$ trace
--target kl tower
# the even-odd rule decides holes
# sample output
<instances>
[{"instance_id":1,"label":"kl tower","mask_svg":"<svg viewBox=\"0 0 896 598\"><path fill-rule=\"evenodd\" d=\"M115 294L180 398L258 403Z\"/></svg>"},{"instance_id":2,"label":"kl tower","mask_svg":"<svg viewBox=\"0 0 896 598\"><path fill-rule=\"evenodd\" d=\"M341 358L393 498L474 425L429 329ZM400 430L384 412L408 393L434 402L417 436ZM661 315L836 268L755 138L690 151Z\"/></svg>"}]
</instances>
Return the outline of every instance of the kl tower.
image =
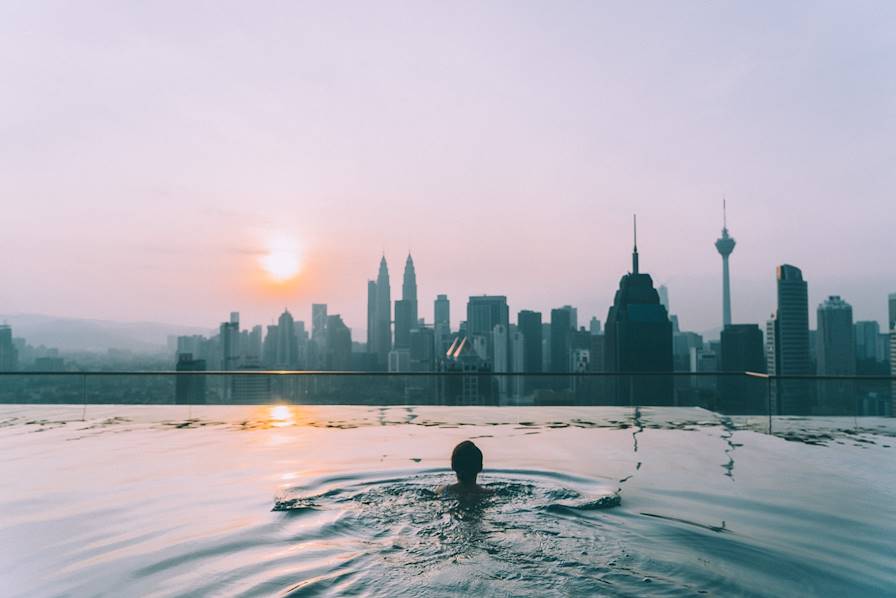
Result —
<instances>
[{"instance_id":1,"label":"kl tower","mask_svg":"<svg viewBox=\"0 0 896 598\"><path fill-rule=\"evenodd\" d=\"M735 247L736 243L734 238L729 236L727 225L726 203L723 198L723 225L722 234L720 238L716 240L715 245L717 250L722 257L723 269L723 326L731 325L730 279L729 281L729 257Z\"/></svg>"}]
</instances>

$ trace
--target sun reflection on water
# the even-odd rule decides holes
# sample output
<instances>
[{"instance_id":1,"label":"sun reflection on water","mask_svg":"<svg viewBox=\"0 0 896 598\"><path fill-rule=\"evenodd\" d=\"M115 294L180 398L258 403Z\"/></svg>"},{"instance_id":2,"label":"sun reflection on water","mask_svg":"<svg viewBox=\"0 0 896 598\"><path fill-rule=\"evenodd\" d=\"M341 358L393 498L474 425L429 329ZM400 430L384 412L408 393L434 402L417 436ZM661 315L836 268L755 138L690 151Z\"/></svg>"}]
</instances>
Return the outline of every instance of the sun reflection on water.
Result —
<instances>
[{"instance_id":1,"label":"sun reflection on water","mask_svg":"<svg viewBox=\"0 0 896 598\"><path fill-rule=\"evenodd\" d=\"M270 419L274 427L283 427L293 425L294 421L294 416L291 408L287 405L276 405L270 407Z\"/></svg>"}]
</instances>

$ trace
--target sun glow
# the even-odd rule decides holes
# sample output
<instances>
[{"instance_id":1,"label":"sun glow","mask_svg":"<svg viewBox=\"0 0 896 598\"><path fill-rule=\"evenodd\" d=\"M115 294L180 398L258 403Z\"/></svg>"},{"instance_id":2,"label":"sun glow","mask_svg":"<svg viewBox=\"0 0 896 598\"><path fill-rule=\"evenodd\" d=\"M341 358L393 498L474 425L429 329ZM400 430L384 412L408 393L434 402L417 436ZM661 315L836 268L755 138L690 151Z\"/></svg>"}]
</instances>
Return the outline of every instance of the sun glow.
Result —
<instances>
[{"instance_id":1,"label":"sun glow","mask_svg":"<svg viewBox=\"0 0 896 598\"><path fill-rule=\"evenodd\" d=\"M278 427L282 427L290 425L293 423L293 414L289 406L285 405L276 405L271 407L270 412L270 416L273 426Z\"/></svg>"},{"instance_id":2,"label":"sun glow","mask_svg":"<svg viewBox=\"0 0 896 598\"><path fill-rule=\"evenodd\" d=\"M263 255L260 259L260 263L263 269L275 280L279 282L291 279L298 274L300 267L299 251L295 243L284 239L278 239L270 242L268 254Z\"/></svg>"}]
</instances>

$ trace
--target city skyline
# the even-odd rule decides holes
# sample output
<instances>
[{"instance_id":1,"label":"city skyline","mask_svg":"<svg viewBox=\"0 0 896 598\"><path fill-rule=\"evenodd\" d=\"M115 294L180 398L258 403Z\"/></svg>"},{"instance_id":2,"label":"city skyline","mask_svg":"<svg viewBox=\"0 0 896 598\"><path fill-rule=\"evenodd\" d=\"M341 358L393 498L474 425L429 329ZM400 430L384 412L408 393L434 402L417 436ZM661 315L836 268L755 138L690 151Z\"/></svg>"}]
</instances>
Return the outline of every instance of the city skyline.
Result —
<instances>
[{"instance_id":1,"label":"city skyline","mask_svg":"<svg viewBox=\"0 0 896 598\"><path fill-rule=\"evenodd\" d=\"M279 16L223 5L211 20L202 8L135 5L129 12L70 6L0 8L4 47L0 67L8 91L0 100L3 218L4 290L0 311L128 321L159 321L215 327L220 314L238 308L248 322L268 323L286 303L294 313L325 300L356 330L364 329L364 279L370 275L370 256L384 252L395 260L412 250L421 274L418 291L422 306L441 292L456 298L479 294L505 294L515 309L548 310L558 304L576 304L583 313L605 314L627 259L629 214L641 214L646 269L670 290L673 309L687 329L706 330L718 326L719 256L709 245L718 235L718 202L728 197L729 221L739 243L730 263L734 322L764 322L773 307L775 266L797 263L811 280L810 304L841 294L863 319L885 320L879 296L893 291L892 231L886 220L896 179L887 157L896 126L892 97L892 6L784 6L760 3L700 8L579 5L560 8L413 6L285 7ZM292 280L272 280L259 263L272 254L266 268Z\"/></svg>"},{"instance_id":2,"label":"city skyline","mask_svg":"<svg viewBox=\"0 0 896 598\"><path fill-rule=\"evenodd\" d=\"M261 325L275 324L283 308L296 312L298 320L310 322L314 303L322 303L335 308L335 304L324 297L314 298L306 305L297 304L286 297L263 319L253 318L259 311L251 309L246 310L240 306L231 305L224 311L229 312L234 310L244 315L249 314L245 321ZM450 299L452 295L438 291L420 301L416 301L417 285L415 269L411 253L407 252L402 290L408 285L408 267L409 265L413 289L415 314L430 326L434 323L433 303L440 295L445 295ZM511 310L531 310L548 313L559 304L573 305L585 315L603 320L612 304L612 295L616 289L607 292L611 297L610 301L604 309L590 312L580 304L566 302L561 298L550 300L543 306L520 304L507 294L508 304ZM716 302L717 323L704 328L690 326L686 318L682 324L684 328L702 333L719 334L723 326L724 309L718 307L724 304L724 298L721 290L724 286L724 271L717 274L715 297L705 297L708 303ZM880 312L880 316L873 315L857 310L857 320L872 321L879 322L882 330L886 330L891 315L894 293L883 293L884 301L878 296L876 309L869 310ZM182 327L216 329L220 318L216 312L206 316L206 321L210 320L214 323L191 323L176 319L172 321L134 320L143 323L155 323ZM369 325L361 325L361 318L350 317L345 321L352 331L352 340L359 342L368 341ZM825 299L833 295L846 297L853 304L857 303L836 288L831 291L820 291L809 287L809 304L821 304ZM672 287L671 293L675 302L675 308L669 312L680 320L683 312L688 313L687 305L675 300L678 296L678 287ZM777 264L772 274L772 293L768 300L769 309L755 321L764 322L775 309L774 294L774 273L781 264ZM386 253L381 252L378 277L385 277L386 285L389 286L388 261ZM338 310L342 316L358 311L363 307L369 308L369 296L361 299L365 304ZM63 318L104 321L104 318L92 318L75 315L51 314L38 314ZM380 307L379 320L384 317L383 312L388 304L390 310L395 308L387 292L384 302ZM662 297L668 297L670 284L663 283L658 285ZM36 314L37 312L14 312L10 310L4 315L11 316ZM810 326L814 328L817 324L815 311L810 310ZM491 293L471 293L454 297L462 299ZM750 313L763 313L761 308L757 309L755 304L751 310L745 306L744 311ZM750 323L747 318L734 317L732 323ZM709 313L703 320L711 322L714 315ZM430 283L424 287L439 288L435 283ZM731 291L731 297L737 298L737 291ZM368 285L373 285L375 290L375 281L369 280ZM309 311L308 317L298 315ZM726 225L723 229L723 236L728 230ZM500 289L500 284L494 284L494 288ZM392 313L390 317L394 325L394 317ZM367 317L369 323L370 312Z\"/></svg>"}]
</instances>

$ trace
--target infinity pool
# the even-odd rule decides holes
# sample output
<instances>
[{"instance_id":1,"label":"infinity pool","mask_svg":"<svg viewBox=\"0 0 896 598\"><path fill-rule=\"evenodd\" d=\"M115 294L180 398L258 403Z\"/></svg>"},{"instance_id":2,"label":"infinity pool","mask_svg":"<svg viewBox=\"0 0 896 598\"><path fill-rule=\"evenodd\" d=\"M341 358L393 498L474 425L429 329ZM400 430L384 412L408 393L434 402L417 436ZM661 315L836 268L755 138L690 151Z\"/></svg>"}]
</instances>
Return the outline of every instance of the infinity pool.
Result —
<instances>
[{"instance_id":1,"label":"infinity pool","mask_svg":"<svg viewBox=\"0 0 896 598\"><path fill-rule=\"evenodd\" d=\"M427 595L710 595L715 596L896 595L896 422L888 418L729 418L701 409L588 407L526 408L458 407L89 407L82 422L82 407L6 405L0 408L0 508L0 594L13 596L336 595L416 596ZM451 479L446 465L453 445L470 438L484 450L486 471L481 481L496 492L478 503L445 498L433 490Z\"/></svg>"}]
</instances>

